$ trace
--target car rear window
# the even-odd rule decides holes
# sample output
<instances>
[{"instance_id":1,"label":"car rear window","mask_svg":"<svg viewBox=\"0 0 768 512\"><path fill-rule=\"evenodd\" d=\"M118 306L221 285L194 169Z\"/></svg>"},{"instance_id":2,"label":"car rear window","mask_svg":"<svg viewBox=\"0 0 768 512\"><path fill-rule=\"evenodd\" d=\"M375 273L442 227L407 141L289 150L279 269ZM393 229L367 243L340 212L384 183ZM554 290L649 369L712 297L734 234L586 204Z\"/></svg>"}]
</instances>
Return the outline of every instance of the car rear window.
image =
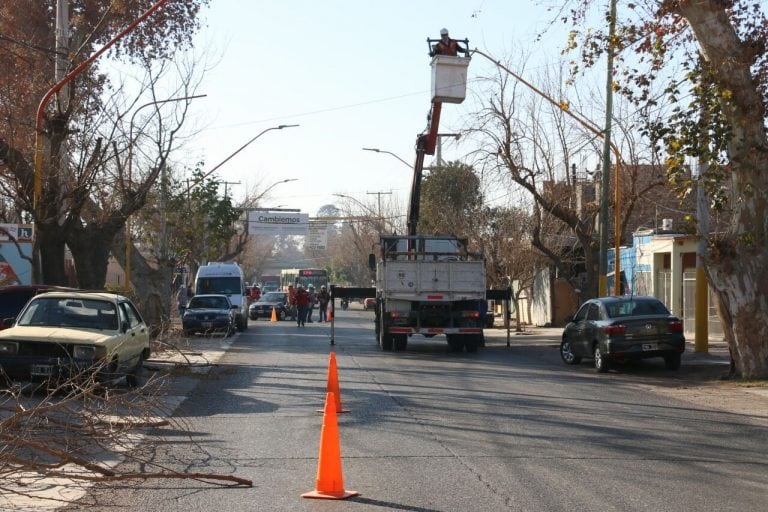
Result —
<instances>
[{"instance_id":1,"label":"car rear window","mask_svg":"<svg viewBox=\"0 0 768 512\"><path fill-rule=\"evenodd\" d=\"M669 315L670 312L662 302L657 300L631 300L617 302L606 305L606 307L609 317L613 318L631 316L654 315Z\"/></svg>"}]
</instances>

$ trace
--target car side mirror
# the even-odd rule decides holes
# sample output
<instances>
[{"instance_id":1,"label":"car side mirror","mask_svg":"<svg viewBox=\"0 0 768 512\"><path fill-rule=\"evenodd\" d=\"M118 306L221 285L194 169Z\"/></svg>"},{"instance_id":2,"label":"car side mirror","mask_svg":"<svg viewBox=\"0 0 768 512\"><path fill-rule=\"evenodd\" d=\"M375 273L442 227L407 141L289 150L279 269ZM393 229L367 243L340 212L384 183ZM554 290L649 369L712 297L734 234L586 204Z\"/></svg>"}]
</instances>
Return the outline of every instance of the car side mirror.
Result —
<instances>
[{"instance_id":1,"label":"car side mirror","mask_svg":"<svg viewBox=\"0 0 768 512\"><path fill-rule=\"evenodd\" d=\"M371 253L368 258L368 263L369 269L374 270L376 269L376 259L375 254Z\"/></svg>"},{"instance_id":2,"label":"car side mirror","mask_svg":"<svg viewBox=\"0 0 768 512\"><path fill-rule=\"evenodd\" d=\"M13 317L9 317L2 320L2 327L4 328L8 328L12 327L15 323L17 318Z\"/></svg>"},{"instance_id":3,"label":"car side mirror","mask_svg":"<svg viewBox=\"0 0 768 512\"><path fill-rule=\"evenodd\" d=\"M122 332L126 332L129 330L130 326L128 321L126 320L125 319L122 323L121 328Z\"/></svg>"},{"instance_id":4,"label":"car side mirror","mask_svg":"<svg viewBox=\"0 0 768 512\"><path fill-rule=\"evenodd\" d=\"M564 320L566 324L571 323L574 321L574 316L572 315L567 315Z\"/></svg>"},{"instance_id":5,"label":"car side mirror","mask_svg":"<svg viewBox=\"0 0 768 512\"><path fill-rule=\"evenodd\" d=\"M235 304L231 305L231 309L235 310L239 309L239 306L237 305L233 305Z\"/></svg>"}]
</instances>

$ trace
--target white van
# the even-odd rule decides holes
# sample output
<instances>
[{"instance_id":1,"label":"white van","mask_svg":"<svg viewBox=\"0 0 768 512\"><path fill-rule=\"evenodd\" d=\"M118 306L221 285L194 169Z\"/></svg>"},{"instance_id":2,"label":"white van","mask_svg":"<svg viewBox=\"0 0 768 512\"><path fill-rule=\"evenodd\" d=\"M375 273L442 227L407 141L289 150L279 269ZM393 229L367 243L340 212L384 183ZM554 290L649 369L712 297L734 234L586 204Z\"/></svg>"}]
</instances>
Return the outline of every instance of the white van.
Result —
<instances>
[{"instance_id":1,"label":"white van","mask_svg":"<svg viewBox=\"0 0 768 512\"><path fill-rule=\"evenodd\" d=\"M239 331L247 330L248 320L248 305L246 297L246 289L243 271L237 263L231 262L209 262L208 264L199 268L195 280L195 294L222 294L228 296L233 306L237 306L236 315L236 324Z\"/></svg>"}]
</instances>

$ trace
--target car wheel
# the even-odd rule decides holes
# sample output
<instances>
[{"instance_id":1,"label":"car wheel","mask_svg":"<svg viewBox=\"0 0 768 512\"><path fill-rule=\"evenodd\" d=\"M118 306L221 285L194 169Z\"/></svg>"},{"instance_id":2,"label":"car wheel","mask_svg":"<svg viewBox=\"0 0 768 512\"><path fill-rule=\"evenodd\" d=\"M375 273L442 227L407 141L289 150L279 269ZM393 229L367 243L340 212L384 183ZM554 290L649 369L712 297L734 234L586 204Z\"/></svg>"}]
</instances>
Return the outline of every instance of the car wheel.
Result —
<instances>
[{"instance_id":1,"label":"car wheel","mask_svg":"<svg viewBox=\"0 0 768 512\"><path fill-rule=\"evenodd\" d=\"M577 356L573 354L571 342L569 340L563 339L560 346L560 354L563 361L567 364L572 365L577 364L581 362L581 357Z\"/></svg>"},{"instance_id":2,"label":"car wheel","mask_svg":"<svg viewBox=\"0 0 768 512\"><path fill-rule=\"evenodd\" d=\"M606 355L601 350L598 343L597 345L596 343L594 351L594 363L596 371L600 373L605 373L609 371L609 366Z\"/></svg>"},{"instance_id":3,"label":"car wheel","mask_svg":"<svg viewBox=\"0 0 768 512\"><path fill-rule=\"evenodd\" d=\"M145 354L144 352L140 355L137 363L131 371L126 374L126 383L127 387L132 388L136 388L141 386L142 382L141 374L143 369L143 363L145 358Z\"/></svg>"},{"instance_id":4,"label":"car wheel","mask_svg":"<svg viewBox=\"0 0 768 512\"><path fill-rule=\"evenodd\" d=\"M681 363L681 354L677 353L674 353L669 355L664 356L665 365L667 369L672 370L679 370Z\"/></svg>"}]
</instances>

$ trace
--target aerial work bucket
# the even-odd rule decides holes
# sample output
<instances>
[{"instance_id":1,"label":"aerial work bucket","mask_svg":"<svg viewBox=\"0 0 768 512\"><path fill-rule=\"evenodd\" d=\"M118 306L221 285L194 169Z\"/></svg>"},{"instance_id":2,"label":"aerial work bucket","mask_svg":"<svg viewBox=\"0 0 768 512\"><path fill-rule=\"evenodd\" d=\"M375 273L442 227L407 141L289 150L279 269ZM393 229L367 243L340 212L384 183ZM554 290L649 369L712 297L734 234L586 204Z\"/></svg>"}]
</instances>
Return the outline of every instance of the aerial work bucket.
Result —
<instances>
[{"instance_id":1,"label":"aerial work bucket","mask_svg":"<svg viewBox=\"0 0 768 512\"><path fill-rule=\"evenodd\" d=\"M432 70L432 102L458 103L462 103L466 95L467 69L471 59L466 57L451 56L443 55L435 55L432 60L431 64Z\"/></svg>"}]
</instances>

